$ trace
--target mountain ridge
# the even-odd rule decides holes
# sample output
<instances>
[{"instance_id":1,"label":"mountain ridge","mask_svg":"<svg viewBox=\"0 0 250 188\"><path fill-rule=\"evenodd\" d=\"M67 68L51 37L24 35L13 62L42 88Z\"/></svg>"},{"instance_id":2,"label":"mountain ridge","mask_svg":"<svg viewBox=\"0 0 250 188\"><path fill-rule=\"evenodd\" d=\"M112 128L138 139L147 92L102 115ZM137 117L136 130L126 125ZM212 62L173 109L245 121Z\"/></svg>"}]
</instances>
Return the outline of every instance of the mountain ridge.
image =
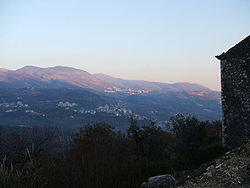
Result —
<instances>
[{"instance_id":1,"label":"mountain ridge","mask_svg":"<svg viewBox=\"0 0 250 188\"><path fill-rule=\"evenodd\" d=\"M184 82L179 82L171 84L167 83L155 82L140 80L127 80L113 77L109 75L101 73L92 74L88 72L83 70L70 67L63 66L59 66L43 68L35 66L26 66L19 69L15 70L0 69L0 87L20 88L25 87L32 87L51 88L55 87L80 88L87 88L99 91L114 92L118 92L123 90L120 89L125 89L144 90L149 92L156 91L161 92L176 91L174 92L183 91L214 91L199 84Z\"/></svg>"},{"instance_id":2,"label":"mountain ridge","mask_svg":"<svg viewBox=\"0 0 250 188\"><path fill-rule=\"evenodd\" d=\"M17 126L21 125L30 126L36 125L37 126L47 125L52 126L79 126L90 123L96 123L104 121L122 130L126 129L131 115L135 115L143 122L153 119L157 121L159 125L164 125L168 119L178 113L193 115L203 120L218 120L221 116L220 92L213 91L206 87L196 84L184 82L171 84L156 82L151 82L140 80L126 80L114 77L104 74L91 74L83 70L67 67L60 66L44 68L31 66L27 66L17 70L0 71L0 115L2 124Z\"/></svg>"}]
</instances>

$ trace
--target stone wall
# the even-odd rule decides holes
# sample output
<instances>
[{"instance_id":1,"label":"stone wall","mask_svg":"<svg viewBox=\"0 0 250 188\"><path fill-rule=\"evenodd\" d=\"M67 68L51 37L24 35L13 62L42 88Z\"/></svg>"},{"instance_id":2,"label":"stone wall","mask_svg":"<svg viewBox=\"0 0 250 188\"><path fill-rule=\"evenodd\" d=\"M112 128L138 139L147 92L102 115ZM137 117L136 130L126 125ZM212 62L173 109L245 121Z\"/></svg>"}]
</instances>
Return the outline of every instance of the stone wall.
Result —
<instances>
[{"instance_id":1,"label":"stone wall","mask_svg":"<svg viewBox=\"0 0 250 188\"><path fill-rule=\"evenodd\" d=\"M233 147L238 146L250 139L250 53L249 48L244 48L241 50L238 49L239 54L237 54L237 50L233 55L228 55L224 58L219 58L221 61L221 77L222 97L223 119L223 136L225 145Z\"/></svg>"}]
</instances>

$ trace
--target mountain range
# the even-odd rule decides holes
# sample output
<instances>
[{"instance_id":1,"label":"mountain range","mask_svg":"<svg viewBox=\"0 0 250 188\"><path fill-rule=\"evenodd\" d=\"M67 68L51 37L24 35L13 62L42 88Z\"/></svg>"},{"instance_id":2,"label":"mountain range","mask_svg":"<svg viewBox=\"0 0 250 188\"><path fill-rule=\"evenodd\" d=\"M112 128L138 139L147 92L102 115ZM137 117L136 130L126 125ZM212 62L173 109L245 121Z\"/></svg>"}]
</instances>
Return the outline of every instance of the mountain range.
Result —
<instances>
[{"instance_id":1,"label":"mountain range","mask_svg":"<svg viewBox=\"0 0 250 188\"><path fill-rule=\"evenodd\" d=\"M161 125L165 124L171 116L180 113L193 115L203 120L215 120L220 119L221 115L220 92L214 91L201 85L187 82L170 84L166 83L119 79L103 74L91 74L82 70L69 67L57 66L55 67L43 68L32 66L27 66L17 70L0 69L0 112L1 124L7 125L24 126L40 126L44 125L80 127L86 124L97 123L101 121L105 121L119 129L125 130L129 124L129 118L134 115L142 123L154 119Z\"/></svg>"},{"instance_id":2,"label":"mountain range","mask_svg":"<svg viewBox=\"0 0 250 188\"><path fill-rule=\"evenodd\" d=\"M82 70L69 67L57 66L55 67L43 68L32 66L26 66L22 68L14 71L5 69L0 69L0 87L19 88L27 87L50 88L64 87L71 88L87 88L99 91L107 91L108 88L118 88L125 89L144 90L148 92L156 91L160 92L173 91L177 92L180 91L212 91L208 88L197 84L185 83L180 83L170 84L164 83L143 81L133 80L125 80L117 78L112 77L108 75L102 74L91 74L87 72Z\"/></svg>"}]
</instances>

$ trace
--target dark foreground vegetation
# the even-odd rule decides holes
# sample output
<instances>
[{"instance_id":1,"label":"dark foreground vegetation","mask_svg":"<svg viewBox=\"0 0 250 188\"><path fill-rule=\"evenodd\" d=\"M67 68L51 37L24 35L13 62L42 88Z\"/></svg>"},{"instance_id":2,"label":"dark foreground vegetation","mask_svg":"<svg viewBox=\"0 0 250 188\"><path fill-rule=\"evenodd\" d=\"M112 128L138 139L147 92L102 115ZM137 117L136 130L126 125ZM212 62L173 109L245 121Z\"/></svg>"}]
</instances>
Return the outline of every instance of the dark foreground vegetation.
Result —
<instances>
[{"instance_id":1,"label":"dark foreground vegetation","mask_svg":"<svg viewBox=\"0 0 250 188\"><path fill-rule=\"evenodd\" d=\"M221 144L221 124L219 121L213 122L208 122L200 121L193 117L186 117L181 114L171 118L171 133L166 131L152 123L146 126L140 127L135 119L131 119L129 130L125 133L115 131L112 127L105 123L101 123L94 125L88 125L72 135L67 131L54 128L0 128L0 156L3 160L0 164L0 188L9 188L73 188L138 188L142 182L151 176L168 173L176 175L180 174L185 170L191 170L203 163L211 160L220 155L225 151Z\"/></svg>"}]
</instances>

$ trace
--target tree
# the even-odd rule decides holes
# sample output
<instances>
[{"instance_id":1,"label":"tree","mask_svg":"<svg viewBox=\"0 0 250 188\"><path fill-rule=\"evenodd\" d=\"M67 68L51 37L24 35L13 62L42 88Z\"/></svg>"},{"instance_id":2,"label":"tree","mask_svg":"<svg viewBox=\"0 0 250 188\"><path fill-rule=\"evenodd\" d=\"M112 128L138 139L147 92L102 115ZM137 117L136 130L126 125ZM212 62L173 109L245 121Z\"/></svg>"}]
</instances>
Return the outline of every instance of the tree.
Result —
<instances>
[{"instance_id":1,"label":"tree","mask_svg":"<svg viewBox=\"0 0 250 188\"><path fill-rule=\"evenodd\" d=\"M144 153L144 148L143 143L144 137L144 133L140 127L139 126L136 119L132 117L131 116L130 122L130 126L128 130L128 136L133 139L136 145L136 147L138 154L139 154L143 155Z\"/></svg>"},{"instance_id":2,"label":"tree","mask_svg":"<svg viewBox=\"0 0 250 188\"><path fill-rule=\"evenodd\" d=\"M206 128L206 122L200 121L197 118L189 116L185 116L181 114L179 114L174 117L171 118L170 121L173 126L173 130L175 138L175 150L178 152L183 152L185 153L190 152L192 155L195 150L196 150L203 145L204 145L207 133Z\"/></svg>"}]
</instances>

